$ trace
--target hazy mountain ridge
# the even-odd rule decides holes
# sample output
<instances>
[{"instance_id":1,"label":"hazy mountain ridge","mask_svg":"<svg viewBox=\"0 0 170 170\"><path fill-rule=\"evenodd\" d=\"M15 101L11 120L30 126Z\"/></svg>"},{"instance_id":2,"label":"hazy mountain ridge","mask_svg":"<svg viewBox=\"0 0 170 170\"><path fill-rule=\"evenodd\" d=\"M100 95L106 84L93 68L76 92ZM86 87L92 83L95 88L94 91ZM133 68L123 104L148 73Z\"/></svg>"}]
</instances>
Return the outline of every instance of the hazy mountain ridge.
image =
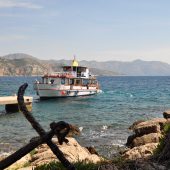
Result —
<instances>
[{"instance_id":1,"label":"hazy mountain ridge","mask_svg":"<svg viewBox=\"0 0 170 170\"><path fill-rule=\"evenodd\" d=\"M23 54L18 56L15 54L14 53L14 57L11 53L9 57L9 55L2 57L0 57L0 76L15 76L30 75L44 74L44 72L47 72L48 64L41 62L41 60L39 60L33 57L31 57L28 55Z\"/></svg>"},{"instance_id":2,"label":"hazy mountain ridge","mask_svg":"<svg viewBox=\"0 0 170 170\"><path fill-rule=\"evenodd\" d=\"M91 62L87 62L86 60L85 64L89 67L101 68L105 70L118 72L120 74L132 76L170 76L170 65L166 63L158 61L152 61L134 60L136 61L128 62L115 61L99 62L95 61ZM83 64L82 62L81 64Z\"/></svg>"},{"instance_id":3,"label":"hazy mountain ridge","mask_svg":"<svg viewBox=\"0 0 170 170\"><path fill-rule=\"evenodd\" d=\"M131 62L113 61L100 62L96 61L88 61L84 60L79 62L79 66L80 65L89 67L91 72L96 75L109 76L119 75L140 76L170 76L170 65L166 63L157 61L150 61L136 60ZM11 54L1 57L0 58L0 74L1 76L8 75L41 75L51 71L61 71L61 66L66 65L70 65L71 61L72 60L41 60L30 55L29 55L22 53L17 53L15 54Z\"/></svg>"}]
</instances>

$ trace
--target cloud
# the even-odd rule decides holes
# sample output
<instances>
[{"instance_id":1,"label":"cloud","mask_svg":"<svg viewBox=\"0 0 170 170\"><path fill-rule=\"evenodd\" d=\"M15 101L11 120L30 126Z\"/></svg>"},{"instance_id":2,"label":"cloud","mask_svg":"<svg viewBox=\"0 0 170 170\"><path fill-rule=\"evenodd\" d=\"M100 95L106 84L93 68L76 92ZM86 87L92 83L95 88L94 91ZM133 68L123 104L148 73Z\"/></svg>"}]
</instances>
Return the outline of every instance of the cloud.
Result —
<instances>
[{"instance_id":1,"label":"cloud","mask_svg":"<svg viewBox=\"0 0 170 170\"><path fill-rule=\"evenodd\" d=\"M32 4L34 3L18 0L0 0L0 8L20 8L35 9L40 9L44 7L41 6L36 4Z\"/></svg>"}]
</instances>

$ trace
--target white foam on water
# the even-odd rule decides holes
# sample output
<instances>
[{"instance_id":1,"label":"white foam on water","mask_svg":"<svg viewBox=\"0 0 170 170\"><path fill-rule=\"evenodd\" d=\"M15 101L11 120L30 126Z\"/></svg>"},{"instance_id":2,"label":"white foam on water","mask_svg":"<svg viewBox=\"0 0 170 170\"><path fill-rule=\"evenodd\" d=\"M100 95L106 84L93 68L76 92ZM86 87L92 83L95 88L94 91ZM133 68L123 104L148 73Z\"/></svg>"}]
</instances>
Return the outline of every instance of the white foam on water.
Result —
<instances>
[{"instance_id":1,"label":"white foam on water","mask_svg":"<svg viewBox=\"0 0 170 170\"><path fill-rule=\"evenodd\" d=\"M98 90L98 93L104 93L104 91L100 90Z\"/></svg>"},{"instance_id":2,"label":"white foam on water","mask_svg":"<svg viewBox=\"0 0 170 170\"><path fill-rule=\"evenodd\" d=\"M82 132L83 128L84 127L79 127L80 132Z\"/></svg>"},{"instance_id":3,"label":"white foam on water","mask_svg":"<svg viewBox=\"0 0 170 170\"><path fill-rule=\"evenodd\" d=\"M130 95L131 99L133 96L131 93Z\"/></svg>"},{"instance_id":4,"label":"white foam on water","mask_svg":"<svg viewBox=\"0 0 170 170\"><path fill-rule=\"evenodd\" d=\"M6 114L6 111L4 110L2 111L0 111L0 115L2 115Z\"/></svg>"},{"instance_id":5,"label":"white foam on water","mask_svg":"<svg viewBox=\"0 0 170 170\"><path fill-rule=\"evenodd\" d=\"M111 144L115 146L122 147L126 146L125 145L124 141L125 143L125 141L120 140L116 140L116 142L112 142Z\"/></svg>"},{"instance_id":6,"label":"white foam on water","mask_svg":"<svg viewBox=\"0 0 170 170\"><path fill-rule=\"evenodd\" d=\"M101 129L103 130L107 130L108 128L108 126L107 125L103 125Z\"/></svg>"},{"instance_id":7,"label":"white foam on water","mask_svg":"<svg viewBox=\"0 0 170 170\"><path fill-rule=\"evenodd\" d=\"M116 92L111 90L109 91L107 91L106 94L114 94Z\"/></svg>"}]
</instances>

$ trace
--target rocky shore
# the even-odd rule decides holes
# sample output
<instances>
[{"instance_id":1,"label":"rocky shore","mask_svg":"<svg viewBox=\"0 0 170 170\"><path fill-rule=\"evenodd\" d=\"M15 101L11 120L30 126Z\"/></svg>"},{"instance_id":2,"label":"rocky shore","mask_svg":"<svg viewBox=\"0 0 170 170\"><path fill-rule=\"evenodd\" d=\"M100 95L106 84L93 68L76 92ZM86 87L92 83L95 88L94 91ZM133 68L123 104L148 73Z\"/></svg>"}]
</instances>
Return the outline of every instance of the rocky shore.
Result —
<instances>
[{"instance_id":1,"label":"rocky shore","mask_svg":"<svg viewBox=\"0 0 170 170\"><path fill-rule=\"evenodd\" d=\"M87 148L80 146L80 145L74 138L70 137L68 137L69 142L67 143L68 144L64 143L61 145L59 145L58 140L57 138L53 138L53 142L55 143L64 154L64 155L70 162L74 163L79 161L83 161L95 163L105 160L97 154L93 148ZM8 170L12 170L17 169L24 170L32 170L32 168L38 166L49 163L53 161L59 161L46 144L42 144L37 148L17 162L6 169ZM23 166L27 166L25 165L30 165L24 168L23 167Z\"/></svg>"},{"instance_id":2,"label":"rocky shore","mask_svg":"<svg viewBox=\"0 0 170 170\"><path fill-rule=\"evenodd\" d=\"M168 127L165 135L165 126L170 127L170 111L163 112L163 118L155 118L151 120L146 121L142 120L134 122L129 128L133 133L128 137L126 145L127 147L124 151L120 153L119 159L122 159L122 164L114 162L113 160L106 160L97 154L94 148L89 147L89 148L82 147L74 138L68 136L69 143L64 143L63 145L59 145L57 138L52 139L58 146L68 160L73 163L80 161L90 162L94 163L101 162L105 162L104 165L99 168L101 170L132 170L130 169L139 170L168 170L169 166L170 155L166 154L166 160L164 157L166 151L167 143L163 142L161 150L159 150L162 140L167 141L166 138L170 139L168 135L169 130ZM46 144L43 144L14 164L6 169L11 170L15 169L26 170L30 170L34 167L49 163L52 161L58 161Z\"/></svg>"}]
</instances>

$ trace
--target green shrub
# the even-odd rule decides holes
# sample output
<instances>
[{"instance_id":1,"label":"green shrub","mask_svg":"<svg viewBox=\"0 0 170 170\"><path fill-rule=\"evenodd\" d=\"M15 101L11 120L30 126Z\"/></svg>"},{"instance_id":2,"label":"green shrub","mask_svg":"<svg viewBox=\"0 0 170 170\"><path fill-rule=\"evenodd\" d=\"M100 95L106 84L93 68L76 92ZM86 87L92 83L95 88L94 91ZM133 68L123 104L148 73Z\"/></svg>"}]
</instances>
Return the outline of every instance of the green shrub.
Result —
<instances>
[{"instance_id":1,"label":"green shrub","mask_svg":"<svg viewBox=\"0 0 170 170\"><path fill-rule=\"evenodd\" d=\"M164 139L165 141L166 136L170 131L170 123L166 123L163 128L163 132L162 133L163 135L159 142L159 143L153 154L155 155L159 155L163 149L165 144Z\"/></svg>"},{"instance_id":2,"label":"green shrub","mask_svg":"<svg viewBox=\"0 0 170 170\"><path fill-rule=\"evenodd\" d=\"M30 152L30 155L31 157L35 154L38 152L36 151L38 150L34 149Z\"/></svg>"},{"instance_id":3,"label":"green shrub","mask_svg":"<svg viewBox=\"0 0 170 170\"><path fill-rule=\"evenodd\" d=\"M64 167L60 162L56 162L55 161L51 162L47 164L42 165L35 168L34 170L66 170L66 168L64 168ZM77 170L97 170L99 165L100 164L88 163L84 161L80 161L74 164L74 166L75 166Z\"/></svg>"},{"instance_id":4,"label":"green shrub","mask_svg":"<svg viewBox=\"0 0 170 170\"><path fill-rule=\"evenodd\" d=\"M170 130L170 123L166 123L164 126L163 133L164 131L164 135L166 135Z\"/></svg>"}]
</instances>

